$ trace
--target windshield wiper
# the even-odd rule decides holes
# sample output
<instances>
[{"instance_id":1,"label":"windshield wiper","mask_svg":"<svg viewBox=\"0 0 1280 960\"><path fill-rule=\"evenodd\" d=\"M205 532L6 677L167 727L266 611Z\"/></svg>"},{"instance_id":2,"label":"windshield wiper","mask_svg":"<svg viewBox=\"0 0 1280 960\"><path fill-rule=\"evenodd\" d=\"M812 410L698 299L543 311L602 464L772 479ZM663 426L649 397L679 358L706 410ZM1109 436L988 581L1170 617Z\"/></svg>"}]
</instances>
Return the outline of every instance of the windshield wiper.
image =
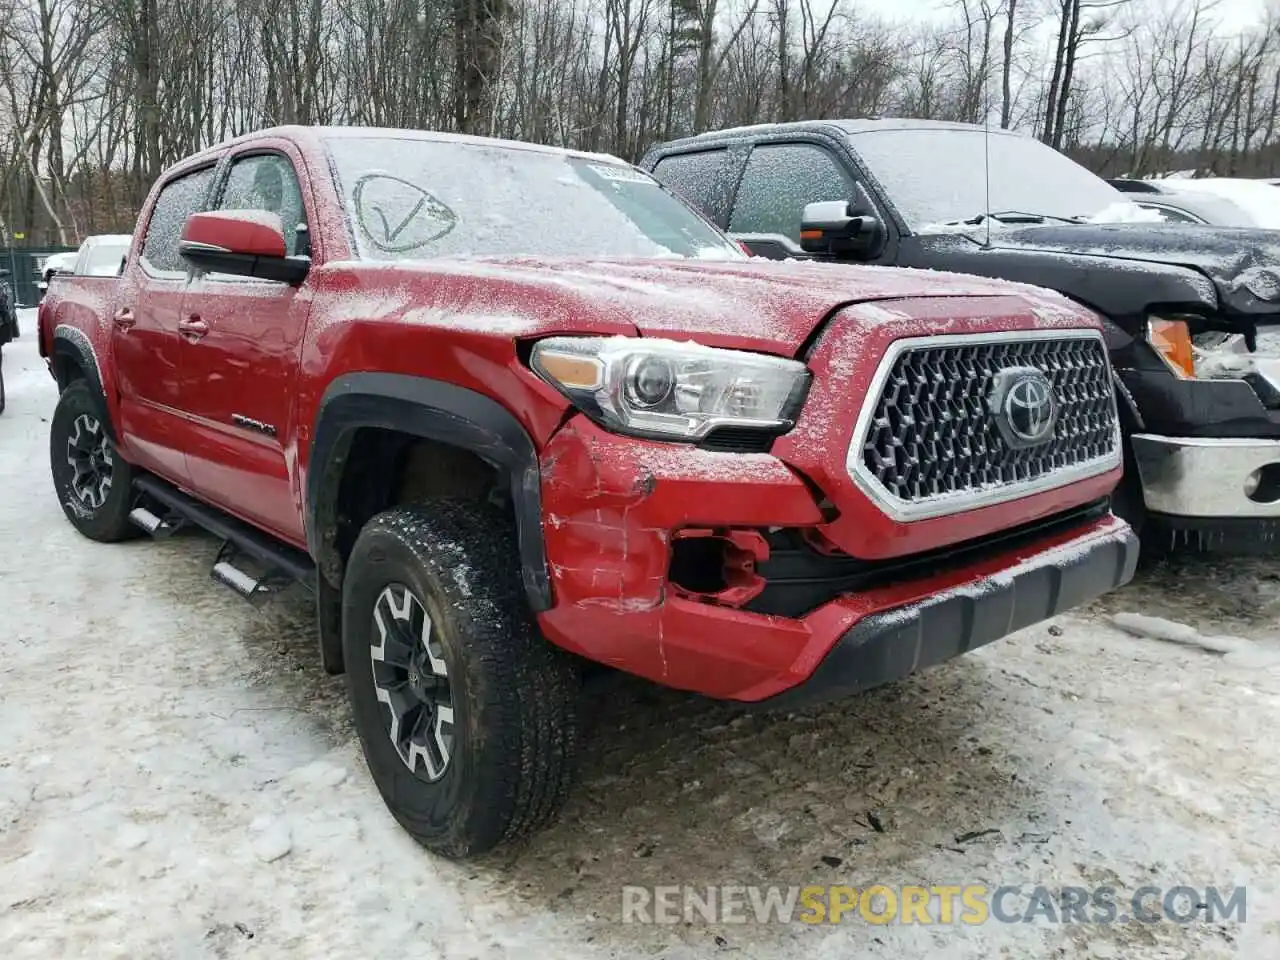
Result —
<instances>
[{"instance_id":1,"label":"windshield wiper","mask_svg":"<svg viewBox=\"0 0 1280 960\"><path fill-rule=\"evenodd\" d=\"M1043 223L1048 220L1077 224L1086 222L1080 218L1009 210L978 214L971 218L951 222L955 224L978 225L988 218L1004 223Z\"/></svg>"}]
</instances>

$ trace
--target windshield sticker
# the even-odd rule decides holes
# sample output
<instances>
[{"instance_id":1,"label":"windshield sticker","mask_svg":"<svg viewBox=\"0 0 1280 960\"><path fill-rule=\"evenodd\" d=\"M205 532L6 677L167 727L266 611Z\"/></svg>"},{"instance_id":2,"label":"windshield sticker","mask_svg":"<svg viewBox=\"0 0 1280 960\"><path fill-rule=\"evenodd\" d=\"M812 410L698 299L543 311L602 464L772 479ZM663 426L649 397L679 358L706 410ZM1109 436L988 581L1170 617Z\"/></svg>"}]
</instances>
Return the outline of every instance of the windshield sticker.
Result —
<instances>
[{"instance_id":1,"label":"windshield sticker","mask_svg":"<svg viewBox=\"0 0 1280 960\"><path fill-rule=\"evenodd\" d=\"M587 164L588 168L605 180L636 183L642 183L657 186L656 181L642 172L628 167L611 165L595 164Z\"/></svg>"},{"instance_id":2,"label":"windshield sticker","mask_svg":"<svg viewBox=\"0 0 1280 960\"><path fill-rule=\"evenodd\" d=\"M385 174L369 174L359 179L354 186L352 200L357 222L367 238L379 250L393 253L404 252L420 248L450 233L457 226L458 216L446 204L411 182Z\"/></svg>"}]
</instances>

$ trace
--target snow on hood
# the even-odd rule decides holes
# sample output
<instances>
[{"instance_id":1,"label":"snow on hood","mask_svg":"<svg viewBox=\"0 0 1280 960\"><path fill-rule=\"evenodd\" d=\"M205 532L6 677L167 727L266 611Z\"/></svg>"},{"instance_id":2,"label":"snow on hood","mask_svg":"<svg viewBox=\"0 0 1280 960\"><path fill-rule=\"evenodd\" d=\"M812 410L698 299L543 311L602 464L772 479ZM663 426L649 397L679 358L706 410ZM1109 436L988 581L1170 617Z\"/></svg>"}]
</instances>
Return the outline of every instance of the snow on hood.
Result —
<instances>
[{"instance_id":1,"label":"snow on hood","mask_svg":"<svg viewBox=\"0 0 1280 960\"><path fill-rule=\"evenodd\" d=\"M1164 220L1157 211L1145 208L1131 201L1123 200L1109 205L1086 219L1090 223L1160 223Z\"/></svg>"},{"instance_id":2,"label":"snow on hood","mask_svg":"<svg viewBox=\"0 0 1280 960\"><path fill-rule=\"evenodd\" d=\"M992 236L992 247L1066 255L1078 255L1182 266L1195 270L1212 280L1223 305L1243 313L1280 313L1280 232L1257 229L1179 224L1116 223L1112 224L1070 224L1038 226L1001 232Z\"/></svg>"},{"instance_id":3,"label":"snow on hood","mask_svg":"<svg viewBox=\"0 0 1280 960\"><path fill-rule=\"evenodd\" d=\"M931 270L756 259L735 263L688 260L496 258L467 258L379 263L351 261L326 265L317 275L342 274L345 303L342 312L355 318L376 307L378 316L386 316L399 305L405 319L522 336L559 332L642 333L793 355L822 320L835 309L852 304L926 297L1018 297L1045 323L1080 325L1091 323L1093 316L1057 293L1030 285ZM886 311L884 317L901 319L901 314Z\"/></svg>"},{"instance_id":4,"label":"snow on hood","mask_svg":"<svg viewBox=\"0 0 1280 960\"><path fill-rule=\"evenodd\" d=\"M993 233L1018 228L1025 225L993 218L979 222L965 221L929 223L912 229L914 233L922 235L961 234L971 236L983 236L989 225ZM1105 207L1082 221L1088 223L1160 223L1164 222L1159 214L1128 200L1120 200ZM1045 222L1058 222L1047 217Z\"/></svg>"}]
</instances>

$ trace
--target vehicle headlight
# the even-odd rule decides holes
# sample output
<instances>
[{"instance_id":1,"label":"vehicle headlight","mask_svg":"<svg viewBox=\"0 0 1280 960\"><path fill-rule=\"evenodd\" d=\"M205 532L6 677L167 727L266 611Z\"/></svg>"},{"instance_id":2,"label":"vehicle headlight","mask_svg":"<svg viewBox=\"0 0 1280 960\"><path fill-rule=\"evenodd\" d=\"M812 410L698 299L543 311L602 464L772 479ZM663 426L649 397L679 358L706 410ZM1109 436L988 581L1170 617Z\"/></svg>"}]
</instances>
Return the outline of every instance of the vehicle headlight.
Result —
<instances>
[{"instance_id":1,"label":"vehicle headlight","mask_svg":"<svg viewBox=\"0 0 1280 960\"><path fill-rule=\"evenodd\" d=\"M784 432L794 424L811 379L805 364L783 358L662 339L616 337L606 338L553 337L536 343L530 362L538 375L565 394L579 409L610 430L661 439L699 440L718 427L752 428L774 433Z\"/></svg>"},{"instance_id":2,"label":"vehicle headlight","mask_svg":"<svg viewBox=\"0 0 1280 960\"><path fill-rule=\"evenodd\" d=\"M1255 363L1243 336L1212 330L1193 334L1188 319L1151 316L1148 320L1146 332L1148 341L1175 375L1187 379L1240 379L1255 370Z\"/></svg>"}]
</instances>

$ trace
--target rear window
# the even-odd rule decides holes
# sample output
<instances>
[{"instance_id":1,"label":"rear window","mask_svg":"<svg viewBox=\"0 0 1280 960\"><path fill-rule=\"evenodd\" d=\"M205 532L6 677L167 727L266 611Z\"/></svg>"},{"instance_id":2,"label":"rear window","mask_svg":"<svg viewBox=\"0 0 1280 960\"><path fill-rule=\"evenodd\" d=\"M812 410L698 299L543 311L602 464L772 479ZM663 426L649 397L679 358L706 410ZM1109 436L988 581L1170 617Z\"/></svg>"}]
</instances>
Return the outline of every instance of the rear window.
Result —
<instances>
[{"instance_id":1,"label":"rear window","mask_svg":"<svg viewBox=\"0 0 1280 960\"><path fill-rule=\"evenodd\" d=\"M469 142L382 137L334 137L328 144L359 254L365 259L390 260L454 256L677 257L740 259L743 255L722 233L642 171L608 160Z\"/></svg>"},{"instance_id":2,"label":"rear window","mask_svg":"<svg viewBox=\"0 0 1280 960\"><path fill-rule=\"evenodd\" d=\"M660 183L697 207L709 217L722 225L727 220L730 191L727 166L728 152L725 148L693 153L668 156L659 161L654 170L654 176Z\"/></svg>"}]
</instances>

